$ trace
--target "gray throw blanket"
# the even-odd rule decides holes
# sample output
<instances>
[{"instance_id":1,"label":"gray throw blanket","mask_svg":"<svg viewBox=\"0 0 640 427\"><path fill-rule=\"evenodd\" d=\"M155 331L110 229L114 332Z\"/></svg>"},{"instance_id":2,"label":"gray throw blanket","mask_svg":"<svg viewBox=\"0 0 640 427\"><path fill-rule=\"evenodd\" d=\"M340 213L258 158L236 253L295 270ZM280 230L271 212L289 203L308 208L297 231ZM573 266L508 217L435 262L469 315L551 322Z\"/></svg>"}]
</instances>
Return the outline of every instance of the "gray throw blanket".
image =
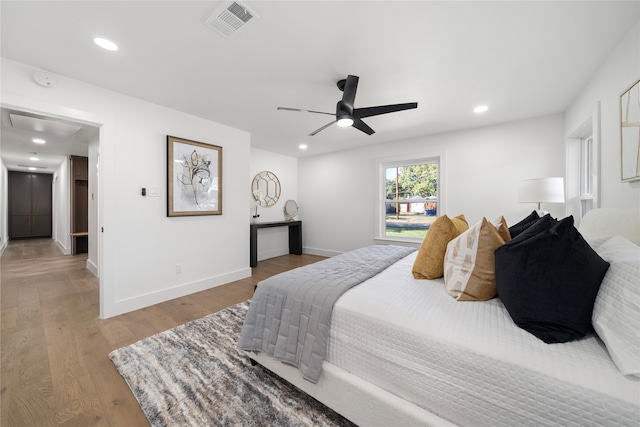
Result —
<instances>
[{"instance_id":1,"label":"gray throw blanket","mask_svg":"<svg viewBox=\"0 0 640 427\"><path fill-rule=\"evenodd\" d=\"M362 248L280 274L260 282L251 302L242 330L238 345L239 350L261 351L271 355L276 359L298 367L304 378L314 383L318 381L325 356L333 307L338 298L349 289L372 277L415 250L414 248L389 245L377 245Z\"/></svg>"}]
</instances>

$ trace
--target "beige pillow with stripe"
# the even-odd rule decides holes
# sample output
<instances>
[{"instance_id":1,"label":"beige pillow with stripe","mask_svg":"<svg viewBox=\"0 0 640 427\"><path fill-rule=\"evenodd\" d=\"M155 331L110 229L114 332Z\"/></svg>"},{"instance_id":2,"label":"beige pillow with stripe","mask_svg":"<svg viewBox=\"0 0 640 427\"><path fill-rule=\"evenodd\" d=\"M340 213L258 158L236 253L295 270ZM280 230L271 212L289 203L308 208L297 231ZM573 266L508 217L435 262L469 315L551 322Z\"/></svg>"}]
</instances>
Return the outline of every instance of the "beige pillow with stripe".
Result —
<instances>
[{"instance_id":1,"label":"beige pillow with stripe","mask_svg":"<svg viewBox=\"0 0 640 427\"><path fill-rule=\"evenodd\" d=\"M448 243L463 232L468 229L468 224L463 214L452 218L444 215L437 218L431 225L420 247L412 268L412 273L415 279L435 279L443 276L444 272L444 258Z\"/></svg>"},{"instance_id":2,"label":"beige pillow with stripe","mask_svg":"<svg viewBox=\"0 0 640 427\"><path fill-rule=\"evenodd\" d=\"M495 262L494 251L500 246L510 240L509 230L505 220L502 216L494 221L489 221L485 218L451 241L447 246L444 262L444 279L447 292L458 301L483 301L491 299L497 295L497 290L495 280Z\"/></svg>"}]
</instances>

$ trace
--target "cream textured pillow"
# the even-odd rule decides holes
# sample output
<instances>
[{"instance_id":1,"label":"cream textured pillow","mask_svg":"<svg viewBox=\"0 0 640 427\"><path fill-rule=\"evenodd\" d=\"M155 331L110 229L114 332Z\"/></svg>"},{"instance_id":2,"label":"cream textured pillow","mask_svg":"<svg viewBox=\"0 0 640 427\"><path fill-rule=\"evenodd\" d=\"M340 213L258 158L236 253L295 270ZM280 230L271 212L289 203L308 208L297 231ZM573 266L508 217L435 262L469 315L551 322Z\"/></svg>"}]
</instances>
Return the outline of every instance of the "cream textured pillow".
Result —
<instances>
[{"instance_id":1,"label":"cream textured pillow","mask_svg":"<svg viewBox=\"0 0 640 427\"><path fill-rule=\"evenodd\" d=\"M431 225L422 243L414 262L412 270L414 278L419 279L435 279L443 276L444 270L444 258L448 242L450 241L468 229L468 224L463 214L452 218L444 215L437 218Z\"/></svg>"},{"instance_id":2,"label":"cream textured pillow","mask_svg":"<svg viewBox=\"0 0 640 427\"><path fill-rule=\"evenodd\" d=\"M503 217L499 217L497 220L490 222L485 218L449 243L445 254L444 267L444 280L448 293L459 301L484 301L495 297L497 293L495 278L495 263L494 250L511 239L508 227Z\"/></svg>"}]
</instances>

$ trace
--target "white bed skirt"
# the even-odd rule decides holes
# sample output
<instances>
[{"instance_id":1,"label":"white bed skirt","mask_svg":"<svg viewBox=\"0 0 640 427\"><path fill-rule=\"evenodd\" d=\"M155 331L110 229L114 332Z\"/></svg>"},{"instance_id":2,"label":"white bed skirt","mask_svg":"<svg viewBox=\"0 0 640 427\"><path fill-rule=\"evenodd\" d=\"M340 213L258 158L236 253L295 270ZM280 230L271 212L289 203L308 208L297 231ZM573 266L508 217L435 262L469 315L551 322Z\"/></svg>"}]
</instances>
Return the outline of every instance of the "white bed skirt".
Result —
<instances>
[{"instance_id":1,"label":"white bed skirt","mask_svg":"<svg viewBox=\"0 0 640 427\"><path fill-rule=\"evenodd\" d=\"M326 361L323 365L323 371L317 385L303 379L298 369L278 361L263 353L252 353L247 353L252 359L356 424L360 426L403 426L453 426L455 425L421 408Z\"/></svg>"}]
</instances>

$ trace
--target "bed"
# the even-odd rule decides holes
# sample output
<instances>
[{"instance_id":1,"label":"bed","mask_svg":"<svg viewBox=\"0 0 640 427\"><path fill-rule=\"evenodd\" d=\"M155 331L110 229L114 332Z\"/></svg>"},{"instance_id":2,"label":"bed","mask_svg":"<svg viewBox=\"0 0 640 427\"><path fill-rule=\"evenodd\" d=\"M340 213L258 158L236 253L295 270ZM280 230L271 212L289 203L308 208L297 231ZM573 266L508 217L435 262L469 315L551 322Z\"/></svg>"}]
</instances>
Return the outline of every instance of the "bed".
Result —
<instances>
[{"instance_id":1,"label":"bed","mask_svg":"<svg viewBox=\"0 0 640 427\"><path fill-rule=\"evenodd\" d=\"M304 379L298 368L275 359L265 352L247 351L251 358L360 426L477 425L497 426L530 425L640 425L640 376L624 374L607 347L615 344L591 331L583 338L559 344L548 344L515 324L499 297L480 302L462 302L452 298L445 287L443 279L417 280L411 270L419 251L413 251L372 277L344 292L337 300L333 308L322 369L316 383ZM640 214L638 209L600 209L592 211L584 217L579 230L594 249L615 246L604 258L612 264L605 279L619 273L615 258L617 241L611 235L619 235L634 254L640 241ZM631 318L623 319L631 323L631 336L635 352L639 341L636 306ZM637 282L637 256L631 255L632 268L630 282Z\"/></svg>"}]
</instances>

